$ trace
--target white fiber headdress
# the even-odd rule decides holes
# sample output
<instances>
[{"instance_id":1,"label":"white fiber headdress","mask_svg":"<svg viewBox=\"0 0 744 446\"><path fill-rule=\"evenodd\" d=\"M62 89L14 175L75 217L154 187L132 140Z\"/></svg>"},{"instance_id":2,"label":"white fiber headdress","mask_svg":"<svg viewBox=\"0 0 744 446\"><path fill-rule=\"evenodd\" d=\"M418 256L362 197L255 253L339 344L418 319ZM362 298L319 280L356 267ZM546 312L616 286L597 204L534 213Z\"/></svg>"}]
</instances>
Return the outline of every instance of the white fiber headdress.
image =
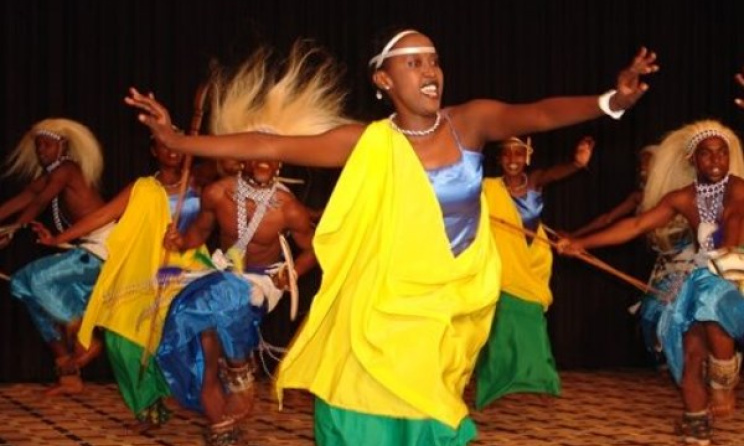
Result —
<instances>
[{"instance_id":1,"label":"white fiber headdress","mask_svg":"<svg viewBox=\"0 0 744 446\"><path fill-rule=\"evenodd\" d=\"M79 166L87 183L91 185L98 186L103 169L103 161L102 150L99 142L90 130L84 125L72 120L60 118L49 118L36 123L22 138L7 160L4 176L17 176L24 179L29 178L38 178L44 171L38 160L35 149L35 140L39 135L60 141L65 140L67 147L66 155Z\"/></svg>"},{"instance_id":2,"label":"white fiber headdress","mask_svg":"<svg viewBox=\"0 0 744 446\"><path fill-rule=\"evenodd\" d=\"M239 68L236 74L227 78L219 69L214 72L211 96L210 128L213 134L222 134L251 131L288 135L308 135L319 134L352 121L344 116L343 108L346 91L341 88L342 70L333 59L319 48L306 41L297 41L293 46L283 70L278 74L268 67L271 51L263 47L254 52Z\"/></svg>"},{"instance_id":3,"label":"white fiber headdress","mask_svg":"<svg viewBox=\"0 0 744 446\"><path fill-rule=\"evenodd\" d=\"M690 158L701 141L713 136L717 136L727 142L729 150L729 172L740 177L744 177L744 160L740 140L732 130L715 120L702 120L687 125L668 134L663 140L654 154L650 166L640 210L645 211L655 206L663 196L672 191L692 184L696 177L695 169Z\"/></svg>"}]
</instances>

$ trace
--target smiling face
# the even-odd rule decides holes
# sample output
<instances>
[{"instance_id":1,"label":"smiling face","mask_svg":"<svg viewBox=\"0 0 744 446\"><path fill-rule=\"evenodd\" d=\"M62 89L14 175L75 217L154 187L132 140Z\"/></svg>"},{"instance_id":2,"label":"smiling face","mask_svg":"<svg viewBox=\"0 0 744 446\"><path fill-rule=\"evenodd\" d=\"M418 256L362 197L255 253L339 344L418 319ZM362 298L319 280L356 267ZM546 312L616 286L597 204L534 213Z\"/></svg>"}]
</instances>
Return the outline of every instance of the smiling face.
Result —
<instances>
[{"instance_id":1,"label":"smiling face","mask_svg":"<svg viewBox=\"0 0 744 446\"><path fill-rule=\"evenodd\" d=\"M164 167L179 168L182 164L184 157L182 153L173 151L161 143L156 141L155 141L151 150L152 155L154 156L159 166Z\"/></svg>"},{"instance_id":2,"label":"smiling face","mask_svg":"<svg viewBox=\"0 0 744 446\"><path fill-rule=\"evenodd\" d=\"M383 65L373 73L373 82L382 91L386 91L398 112L408 112L423 116L432 116L441 108L441 97L443 86L443 73L439 64L439 58L436 52L414 52L410 54L395 55L385 59ZM433 47L432 41L423 34L413 33L403 37L393 46L392 51L408 48L426 48Z\"/></svg>"},{"instance_id":3,"label":"smiling face","mask_svg":"<svg viewBox=\"0 0 744 446\"><path fill-rule=\"evenodd\" d=\"M717 136L712 136L701 141L696 147L692 160L698 176L699 181L710 183L714 183L723 179L729 171L729 147L725 140Z\"/></svg>"},{"instance_id":4,"label":"smiling face","mask_svg":"<svg viewBox=\"0 0 744 446\"><path fill-rule=\"evenodd\" d=\"M524 145L514 144L505 144L501 146L500 158L500 164L505 176L517 176L524 172L527 161L527 149Z\"/></svg>"}]
</instances>

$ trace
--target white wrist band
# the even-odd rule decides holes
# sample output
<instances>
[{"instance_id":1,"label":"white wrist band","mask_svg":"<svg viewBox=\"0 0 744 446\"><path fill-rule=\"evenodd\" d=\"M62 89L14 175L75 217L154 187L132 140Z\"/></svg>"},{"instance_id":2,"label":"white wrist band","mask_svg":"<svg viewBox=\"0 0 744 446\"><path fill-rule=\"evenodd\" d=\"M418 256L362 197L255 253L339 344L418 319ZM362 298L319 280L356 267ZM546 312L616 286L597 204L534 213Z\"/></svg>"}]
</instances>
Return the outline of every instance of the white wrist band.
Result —
<instances>
[{"instance_id":1,"label":"white wrist band","mask_svg":"<svg viewBox=\"0 0 744 446\"><path fill-rule=\"evenodd\" d=\"M607 115L611 117L616 120L621 118L625 111L626 110L613 111L610 107L610 99L615 93L616 95L616 90L612 89L603 94L599 96L598 101L598 105L601 110Z\"/></svg>"}]
</instances>

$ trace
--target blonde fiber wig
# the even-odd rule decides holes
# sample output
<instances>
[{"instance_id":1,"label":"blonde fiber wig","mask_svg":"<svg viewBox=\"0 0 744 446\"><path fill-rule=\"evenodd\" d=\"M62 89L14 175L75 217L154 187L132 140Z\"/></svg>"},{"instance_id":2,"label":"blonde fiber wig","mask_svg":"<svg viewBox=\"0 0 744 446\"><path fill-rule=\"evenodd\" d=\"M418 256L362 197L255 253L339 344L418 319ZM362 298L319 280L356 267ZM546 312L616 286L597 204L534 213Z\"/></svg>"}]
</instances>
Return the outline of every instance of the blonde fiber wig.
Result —
<instances>
[{"instance_id":1,"label":"blonde fiber wig","mask_svg":"<svg viewBox=\"0 0 744 446\"><path fill-rule=\"evenodd\" d=\"M3 175L7 177L14 176L24 179L34 179L42 175L44 171L37 158L35 146L35 137L49 133L60 136L64 139L67 149L65 154L79 166L87 184L98 187L103 168L103 162L102 149L98 140L87 127L75 121L61 118L49 118L36 123L22 138L6 162L6 170Z\"/></svg>"},{"instance_id":2,"label":"blonde fiber wig","mask_svg":"<svg viewBox=\"0 0 744 446\"><path fill-rule=\"evenodd\" d=\"M254 52L239 68L234 76L228 76L219 68L214 71L212 79L210 128L213 134L222 134L255 131L285 135L308 135L319 134L352 121L343 115L343 107L346 94L339 82L342 77L342 70L331 57L308 41L296 41L281 71L272 70L267 66L272 51L263 47Z\"/></svg>"},{"instance_id":3,"label":"blonde fiber wig","mask_svg":"<svg viewBox=\"0 0 744 446\"><path fill-rule=\"evenodd\" d=\"M696 172L691 160L687 145L699 135L710 132L719 134L729 142L729 173L744 178L744 160L740 140L732 130L715 120L702 120L687 125L670 133L665 137L656 150L652 159L641 205L641 212L652 208L668 193L691 184L696 179Z\"/></svg>"}]
</instances>

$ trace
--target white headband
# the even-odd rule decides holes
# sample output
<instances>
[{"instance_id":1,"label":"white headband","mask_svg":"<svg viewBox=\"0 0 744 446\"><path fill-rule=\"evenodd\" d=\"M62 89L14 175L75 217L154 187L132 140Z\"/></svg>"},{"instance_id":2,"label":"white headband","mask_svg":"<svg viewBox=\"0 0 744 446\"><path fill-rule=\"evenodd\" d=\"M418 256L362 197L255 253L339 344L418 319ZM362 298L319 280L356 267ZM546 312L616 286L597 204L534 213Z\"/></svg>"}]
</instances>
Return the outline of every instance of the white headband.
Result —
<instances>
[{"instance_id":1,"label":"white headband","mask_svg":"<svg viewBox=\"0 0 744 446\"><path fill-rule=\"evenodd\" d=\"M49 130L47 130L42 129L35 132L35 136L47 137L56 141L60 141L64 139L63 135L60 134Z\"/></svg>"},{"instance_id":2,"label":"white headband","mask_svg":"<svg viewBox=\"0 0 744 446\"><path fill-rule=\"evenodd\" d=\"M375 69L379 69L382 65L385 59L395 56L413 54L432 53L436 53L436 49L432 46L424 47L409 47L392 50L390 49L401 39L410 34L421 34L417 31L413 30L405 30L396 35L387 43L379 54L370 59L369 64L370 66L374 65Z\"/></svg>"},{"instance_id":3,"label":"white headband","mask_svg":"<svg viewBox=\"0 0 744 446\"><path fill-rule=\"evenodd\" d=\"M725 141L728 147L730 146L730 142L726 135L722 132L718 130L712 129L706 129L696 134L691 138L686 147L686 157L689 158L692 156L700 142L711 137L718 137Z\"/></svg>"}]
</instances>

